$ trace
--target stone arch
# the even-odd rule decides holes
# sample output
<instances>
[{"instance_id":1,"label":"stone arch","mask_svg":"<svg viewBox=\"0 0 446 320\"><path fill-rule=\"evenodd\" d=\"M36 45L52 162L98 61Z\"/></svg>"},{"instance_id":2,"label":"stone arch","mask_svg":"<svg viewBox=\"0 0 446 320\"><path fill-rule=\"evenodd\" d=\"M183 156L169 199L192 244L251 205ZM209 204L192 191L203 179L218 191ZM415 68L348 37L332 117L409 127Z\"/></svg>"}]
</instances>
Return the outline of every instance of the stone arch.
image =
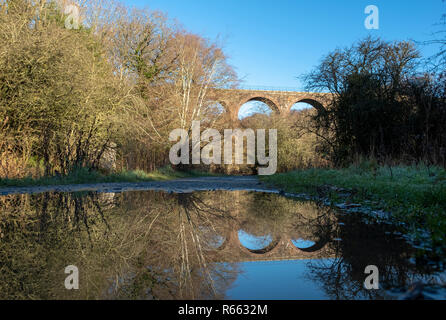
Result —
<instances>
[{"instance_id":1,"label":"stone arch","mask_svg":"<svg viewBox=\"0 0 446 320\"><path fill-rule=\"evenodd\" d=\"M207 108L205 112L202 113L204 114L208 114L214 117L213 119L215 120L215 116L226 121L231 121L233 112L233 108L231 104L226 99L218 97L219 96L211 96L213 97L208 97L205 101L204 105L208 107L212 107L214 104L214 108Z\"/></svg>"},{"instance_id":2,"label":"stone arch","mask_svg":"<svg viewBox=\"0 0 446 320\"><path fill-rule=\"evenodd\" d=\"M256 95L242 100L238 105L235 114L238 119L239 115L241 109L246 103L256 101L261 102L267 105L271 111L276 113L280 113L280 111L279 104L268 98Z\"/></svg>"},{"instance_id":3,"label":"stone arch","mask_svg":"<svg viewBox=\"0 0 446 320\"><path fill-rule=\"evenodd\" d=\"M223 99L213 98L209 98L205 100L207 104L217 103L221 105L226 109L228 108L228 103Z\"/></svg>"},{"instance_id":4,"label":"stone arch","mask_svg":"<svg viewBox=\"0 0 446 320\"><path fill-rule=\"evenodd\" d=\"M214 104L218 104L223 108L222 113L226 113L230 112L230 107L226 101L222 99L207 99L205 103L206 106L210 106Z\"/></svg>"},{"instance_id":5,"label":"stone arch","mask_svg":"<svg viewBox=\"0 0 446 320\"><path fill-rule=\"evenodd\" d=\"M314 108L319 112L321 112L325 111L325 108L323 104L315 99L311 98L302 98L304 99L299 99L296 101L290 104L288 108L288 112L290 112L292 107L297 103L306 103L310 105Z\"/></svg>"}]
</instances>

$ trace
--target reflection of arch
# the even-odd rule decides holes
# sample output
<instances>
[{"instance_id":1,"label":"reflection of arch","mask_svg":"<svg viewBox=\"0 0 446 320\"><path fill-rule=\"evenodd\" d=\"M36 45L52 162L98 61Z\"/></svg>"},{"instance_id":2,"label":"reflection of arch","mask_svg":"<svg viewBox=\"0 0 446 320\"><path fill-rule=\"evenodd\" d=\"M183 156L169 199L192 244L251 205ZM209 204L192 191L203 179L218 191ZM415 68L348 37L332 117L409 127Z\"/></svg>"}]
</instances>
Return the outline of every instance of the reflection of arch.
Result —
<instances>
[{"instance_id":1,"label":"reflection of arch","mask_svg":"<svg viewBox=\"0 0 446 320\"><path fill-rule=\"evenodd\" d=\"M276 113L280 113L280 110L277 104L271 100L267 98L259 96L255 96L253 97L248 99L241 103L238 107L236 111L236 115L238 119L239 115L239 114L241 110L241 109L246 103L256 101L261 102L267 105L272 112Z\"/></svg>"},{"instance_id":2,"label":"reflection of arch","mask_svg":"<svg viewBox=\"0 0 446 320\"><path fill-rule=\"evenodd\" d=\"M207 227L209 226L205 226L199 225L198 228L200 230L200 234L203 238L204 242L208 245L204 248L209 252L214 251L219 251L224 250L228 242L228 237L212 231L216 231L212 228ZM221 242L219 241L217 241L220 240L221 238ZM215 243L214 240L217 240Z\"/></svg>"},{"instance_id":3,"label":"reflection of arch","mask_svg":"<svg viewBox=\"0 0 446 320\"><path fill-rule=\"evenodd\" d=\"M227 246L229 242L229 239L226 237L224 237L224 239L223 243L219 246L215 248L214 247L210 248L209 247L207 251L223 251Z\"/></svg>"},{"instance_id":4,"label":"reflection of arch","mask_svg":"<svg viewBox=\"0 0 446 320\"><path fill-rule=\"evenodd\" d=\"M265 254L269 252L270 252L277 247L280 242L281 238L279 237L277 238L276 238L266 247L262 249L254 250L253 250L246 248L249 251L254 254Z\"/></svg>"},{"instance_id":5,"label":"reflection of arch","mask_svg":"<svg viewBox=\"0 0 446 320\"><path fill-rule=\"evenodd\" d=\"M294 245L295 244L291 241L290 241L293 246L294 247L298 250L304 252L310 253L318 251L325 247L328 242L328 239L322 239L318 241L312 246L307 248L300 248Z\"/></svg>"},{"instance_id":6,"label":"reflection of arch","mask_svg":"<svg viewBox=\"0 0 446 320\"><path fill-rule=\"evenodd\" d=\"M230 249L235 247L233 246L237 246L241 245L237 235L236 227L231 227L233 228L227 229L227 231L224 235L220 235L224 240L224 241L218 248L214 248L208 251L219 252L223 251L226 249L232 250Z\"/></svg>"},{"instance_id":7,"label":"reflection of arch","mask_svg":"<svg viewBox=\"0 0 446 320\"><path fill-rule=\"evenodd\" d=\"M245 249L251 253L256 254L265 254L272 251L273 250L277 247L280 242L281 238L279 237L275 237L266 247L259 249L250 249L246 247L241 243L238 232L234 232L236 233L232 235L237 237L237 241L240 246L240 247Z\"/></svg>"}]
</instances>

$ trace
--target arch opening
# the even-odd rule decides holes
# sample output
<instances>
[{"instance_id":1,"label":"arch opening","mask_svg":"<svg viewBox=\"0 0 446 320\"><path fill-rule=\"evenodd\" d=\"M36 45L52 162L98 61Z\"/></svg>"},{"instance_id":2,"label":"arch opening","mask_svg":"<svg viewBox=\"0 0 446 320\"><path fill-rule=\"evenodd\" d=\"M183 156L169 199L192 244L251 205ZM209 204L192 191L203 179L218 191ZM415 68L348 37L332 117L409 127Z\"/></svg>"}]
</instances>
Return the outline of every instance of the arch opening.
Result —
<instances>
[{"instance_id":1,"label":"arch opening","mask_svg":"<svg viewBox=\"0 0 446 320\"><path fill-rule=\"evenodd\" d=\"M204 116L205 114L205 119L214 120L212 119L218 118L225 114L227 111L226 105L222 102L218 101L208 101L205 105L205 109Z\"/></svg>"},{"instance_id":2,"label":"arch opening","mask_svg":"<svg viewBox=\"0 0 446 320\"><path fill-rule=\"evenodd\" d=\"M242 104L238 111L237 118L241 120L248 118L252 118L261 117L261 115L268 116L274 112L278 113L279 110L275 103L268 99L259 97L255 97L250 99L246 102Z\"/></svg>"},{"instance_id":3,"label":"arch opening","mask_svg":"<svg viewBox=\"0 0 446 320\"><path fill-rule=\"evenodd\" d=\"M310 110L313 108L317 110L318 112L320 111L324 111L325 109L323 105L319 102L313 99L302 99L293 104L290 109L290 112L300 112Z\"/></svg>"},{"instance_id":4,"label":"arch opening","mask_svg":"<svg viewBox=\"0 0 446 320\"><path fill-rule=\"evenodd\" d=\"M303 102L297 102L291 107L290 112L300 112L308 110L312 110L310 109L314 108L311 104Z\"/></svg>"},{"instance_id":5,"label":"arch opening","mask_svg":"<svg viewBox=\"0 0 446 320\"><path fill-rule=\"evenodd\" d=\"M271 235L259 236L255 236L246 232L243 230L239 230L238 235L239 241L242 246L252 253L257 254L264 254L273 250L279 243L279 239L274 239Z\"/></svg>"}]
</instances>

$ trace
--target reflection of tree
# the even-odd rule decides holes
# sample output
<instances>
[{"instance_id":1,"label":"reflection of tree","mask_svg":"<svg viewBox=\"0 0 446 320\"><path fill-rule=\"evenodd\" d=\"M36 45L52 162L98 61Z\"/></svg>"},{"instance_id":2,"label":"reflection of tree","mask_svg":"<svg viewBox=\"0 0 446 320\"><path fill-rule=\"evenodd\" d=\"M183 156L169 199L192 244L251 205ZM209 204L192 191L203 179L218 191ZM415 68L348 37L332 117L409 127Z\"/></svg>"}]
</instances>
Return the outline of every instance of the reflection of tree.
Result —
<instances>
[{"instance_id":1,"label":"reflection of tree","mask_svg":"<svg viewBox=\"0 0 446 320\"><path fill-rule=\"evenodd\" d=\"M206 247L210 240L205 237L209 234L203 232L203 227L213 230L215 234L219 234L218 226L225 225L230 217L230 215L219 207L205 202L198 196L190 194L179 194L177 197L178 206L177 210L178 212L180 248L178 265L180 266L178 283L180 292L182 297L197 298L206 298L212 296L219 298L223 298L225 293L218 293L214 279L216 279L218 274L217 269L211 267L207 260L207 254ZM217 277L222 281L228 282L227 276ZM218 266L220 270L226 275L225 270Z\"/></svg>"},{"instance_id":2,"label":"reflection of tree","mask_svg":"<svg viewBox=\"0 0 446 320\"><path fill-rule=\"evenodd\" d=\"M171 194L139 192L122 195L123 203L120 207L128 208L130 202L133 207L126 211L139 215L146 213L147 221L141 224L147 226L144 247L135 264L113 283L111 297L128 298L185 299L208 298L223 298L228 285L234 280L234 266L215 263L209 260L209 256L214 248L209 248L210 238L226 234L226 227L232 218L225 210L218 196L210 196L206 193L197 195L193 194Z\"/></svg>"},{"instance_id":3,"label":"reflection of tree","mask_svg":"<svg viewBox=\"0 0 446 320\"><path fill-rule=\"evenodd\" d=\"M336 235L343 241L335 241L330 244L336 254L336 258L313 261L308 264L310 271L308 275L309 279L319 282L327 295L333 299L349 300L354 299L380 299L389 298L383 290L365 290L364 281L367 275L363 273L367 265L374 265L378 267L380 274L380 288L385 289L403 287L421 277L421 274L428 270L417 270L409 262L410 249L404 241L395 239L395 236L390 233L391 229L372 223L365 223L360 217L348 216L340 219L346 223L337 226Z\"/></svg>"},{"instance_id":4,"label":"reflection of tree","mask_svg":"<svg viewBox=\"0 0 446 320\"><path fill-rule=\"evenodd\" d=\"M328 208L309 202L302 202L278 196L246 192L206 192L190 194L171 194L155 192L130 192L120 194L68 193L10 196L0 198L0 299L93 299L97 298L118 299L222 299L240 272L238 265L224 261L238 261L231 244L220 248L211 245L218 238L227 239L231 232L242 229L255 235L287 236L292 239L299 237L327 243L337 258L311 262L309 277L320 283L329 296L336 299L359 298L381 298L383 293L363 290L365 266L374 264L380 268L383 282L395 287L419 276L419 272L407 264L407 248L385 233L383 228L357 221L352 217L338 217ZM80 291L68 291L63 287L65 267L72 264L80 267ZM342 238L343 242L334 242L333 238ZM338 220L345 222L345 226L338 225Z\"/></svg>"},{"instance_id":5,"label":"reflection of tree","mask_svg":"<svg viewBox=\"0 0 446 320\"><path fill-rule=\"evenodd\" d=\"M28 196L12 196L4 198L1 203L0 230L1 237L0 250L0 298L95 298L99 297L116 298L152 298L173 299L207 297L222 297L228 284L233 280L233 266L208 263L207 240L199 227L208 226L217 234L225 234L222 229L228 219L218 204L213 207L212 202L203 200L202 196L169 194L149 192L137 192L113 196L93 193L78 194L47 194ZM71 264L79 266L82 284L80 292L67 291L63 286L64 268Z\"/></svg>"},{"instance_id":6,"label":"reflection of tree","mask_svg":"<svg viewBox=\"0 0 446 320\"><path fill-rule=\"evenodd\" d=\"M63 297L66 290L59 285L55 287L55 283L62 284L64 277L63 269L87 250L94 251L100 246L94 241L99 233L102 237L106 236L108 228L101 213L95 212L90 209L98 205L99 195L84 196L80 194L43 194L43 195L3 197L0 203L0 228L1 232L0 253L0 297L7 298L49 298L53 296Z\"/></svg>"}]
</instances>

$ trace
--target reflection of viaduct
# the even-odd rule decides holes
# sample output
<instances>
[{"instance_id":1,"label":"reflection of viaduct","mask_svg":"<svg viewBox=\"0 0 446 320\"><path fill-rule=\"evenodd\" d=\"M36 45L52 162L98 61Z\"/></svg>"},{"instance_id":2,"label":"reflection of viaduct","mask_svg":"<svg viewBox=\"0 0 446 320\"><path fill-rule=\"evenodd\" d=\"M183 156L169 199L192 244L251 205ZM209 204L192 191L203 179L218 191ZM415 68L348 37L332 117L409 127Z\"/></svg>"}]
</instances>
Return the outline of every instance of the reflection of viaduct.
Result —
<instances>
[{"instance_id":1,"label":"reflection of viaduct","mask_svg":"<svg viewBox=\"0 0 446 320\"><path fill-rule=\"evenodd\" d=\"M317 259L333 257L333 252L330 245L331 237L328 233L325 238L314 240L314 245L307 248L299 248L294 245L293 241L300 237L295 234L289 236L286 231L279 237L273 237L272 241L265 248L257 250L248 249L240 242L239 235L240 224L236 220L229 224L225 235L223 244L219 247L215 249L211 249L211 260L218 261L232 262L255 261L291 260ZM238 210L236 208L235 212L237 217Z\"/></svg>"},{"instance_id":2,"label":"reflection of viaduct","mask_svg":"<svg viewBox=\"0 0 446 320\"><path fill-rule=\"evenodd\" d=\"M287 115L295 103L303 102L311 105L318 110L323 110L325 106L327 106L333 95L326 93L294 92L288 91L247 90L241 89L211 89L207 94L207 100L214 101L220 103L225 109L232 121L237 121L240 108L246 103L252 101L259 101L268 105L273 111L283 115Z\"/></svg>"},{"instance_id":3,"label":"reflection of viaduct","mask_svg":"<svg viewBox=\"0 0 446 320\"><path fill-rule=\"evenodd\" d=\"M213 250L210 253L211 260L218 262L236 262L259 261L297 260L313 259L317 259L334 257L333 252L329 245L330 239L324 239L316 241L314 245L308 248L301 249L296 247L293 243L291 238L285 234L279 238L275 238L267 247L259 250L252 250L243 246L239 239L237 228L235 228L227 234L224 243L217 249Z\"/></svg>"}]
</instances>

